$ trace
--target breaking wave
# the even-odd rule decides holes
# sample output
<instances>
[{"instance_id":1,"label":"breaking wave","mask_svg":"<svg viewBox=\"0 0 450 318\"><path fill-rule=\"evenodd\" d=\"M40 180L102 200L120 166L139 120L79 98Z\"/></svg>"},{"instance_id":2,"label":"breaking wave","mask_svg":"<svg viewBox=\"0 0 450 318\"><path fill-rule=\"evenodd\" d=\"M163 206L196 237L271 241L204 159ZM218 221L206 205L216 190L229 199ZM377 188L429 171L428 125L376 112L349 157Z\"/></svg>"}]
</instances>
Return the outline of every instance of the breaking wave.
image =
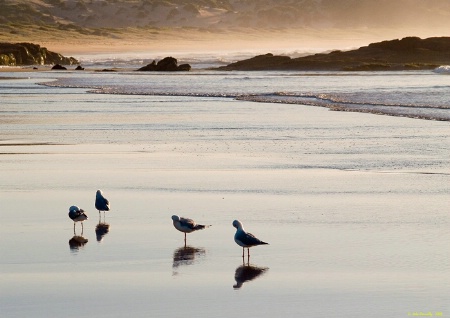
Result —
<instances>
[{"instance_id":1,"label":"breaking wave","mask_svg":"<svg viewBox=\"0 0 450 318\"><path fill-rule=\"evenodd\" d=\"M447 93L449 85L433 75L426 77L425 73L403 74L386 74L364 75L332 74L325 78L322 74L307 74L301 77L294 74L262 73L228 73L198 72L180 75L166 74L138 74L134 73L118 74L101 74L79 75L68 78L60 78L44 85L57 87L76 88L86 88L90 93L127 95L178 96L208 98L229 98L245 101L265 103L277 103L324 107L334 111L349 111L442 121L450 121L450 97ZM442 70L450 70L450 66L442 66ZM363 75L371 81L362 82Z\"/></svg>"},{"instance_id":2,"label":"breaking wave","mask_svg":"<svg viewBox=\"0 0 450 318\"><path fill-rule=\"evenodd\" d=\"M295 104L322 107L326 107L334 111L344 111L359 112L393 116L414 118L443 121L450 121L450 105L437 105L415 104L387 103L377 103L366 100L365 101L344 99L342 96L329 94L293 94L282 92L260 95L237 96L236 99L256 102L273 103Z\"/></svg>"},{"instance_id":3,"label":"breaking wave","mask_svg":"<svg viewBox=\"0 0 450 318\"><path fill-rule=\"evenodd\" d=\"M443 65L438 67L433 70L435 73L442 74L450 74L450 65Z\"/></svg>"}]
</instances>

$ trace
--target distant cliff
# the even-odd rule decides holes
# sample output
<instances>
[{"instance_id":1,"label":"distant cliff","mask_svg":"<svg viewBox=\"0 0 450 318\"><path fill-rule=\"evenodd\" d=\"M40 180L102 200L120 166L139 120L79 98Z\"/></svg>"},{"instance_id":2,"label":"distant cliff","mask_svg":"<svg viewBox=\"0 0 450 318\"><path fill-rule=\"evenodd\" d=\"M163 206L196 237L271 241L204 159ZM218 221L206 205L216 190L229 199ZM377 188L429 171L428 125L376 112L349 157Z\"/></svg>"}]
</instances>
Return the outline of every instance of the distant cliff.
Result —
<instances>
[{"instance_id":1,"label":"distant cliff","mask_svg":"<svg viewBox=\"0 0 450 318\"><path fill-rule=\"evenodd\" d=\"M394 70L408 70L433 69L441 65L450 65L450 37L438 37L423 39L416 37L409 37L399 40L385 41L371 44L352 51L336 51L326 54L317 54L293 59L287 56L275 56L271 54L261 55L245 60L240 61L218 68L221 70L241 70L245 71L268 70L328 70L351 71Z\"/></svg>"},{"instance_id":2,"label":"distant cliff","mask_svg":"<svg viewBox=\"0 0 450 318\"><path fill-rule=\"evenodd\" d=\"M65 57L60 54L48 50L40 45L29 43L0 43L0 65L16 66L25 65L47 65L56 64L71 65L79 63L74 57Z\"/></svg>"},{"instance_id":3,"label":"distant cliff","mask_svg":"<svg viewBox=\"0 0 450 318\"><path fill-rule=\"evenodd\" d=\"M180 27L198 27L207 29L216 28L226 30L237 28L263 29L290 28L320 28L327 24L330 28L347 29L373 28L392 29L416 29L446 30L450 29L450 20L448 14L450 10L449 0L399 0L395 1L383 0L379 1L367 0L213 0L99 0L0 0L0 31L16 35L23 31L17 26L34 26L36 33L44 33L53 28L78 30L82 34L91 31L85 28L116 28L121 29L151 26L155 28Z\"/></svg>"}]
</instances>

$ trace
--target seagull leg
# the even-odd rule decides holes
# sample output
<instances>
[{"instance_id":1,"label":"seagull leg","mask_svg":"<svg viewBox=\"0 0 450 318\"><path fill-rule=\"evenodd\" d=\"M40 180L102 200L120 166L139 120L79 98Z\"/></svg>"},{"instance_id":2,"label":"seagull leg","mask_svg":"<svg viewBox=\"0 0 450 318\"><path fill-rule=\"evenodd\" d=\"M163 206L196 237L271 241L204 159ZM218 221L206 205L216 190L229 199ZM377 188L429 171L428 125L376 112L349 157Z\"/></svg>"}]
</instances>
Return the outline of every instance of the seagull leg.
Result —
<instances>
[{"instance_id":1,"label":"seagull leg","mask_svg":"<svg viewBox=\"0 0 450 318\"><path fill-rule=\"evenodd\" d=\"M83 222L81 222L82 229L81 234L81 236L83 236L84 226L83 227Z\"/></svg>"},{"instance_id":2,"label":"seagull leg","mask_svg":"<svg viewBox=\"0 0 450 318\"><path fill-rule=\"evenodd\" d=\"M74 225L73 232L74 230L74 235L76 235L75 231L75 227L76 223L74 221Z\"/></svg>"},{"instance_id":3,"label":"seagull leg","mask_svg":"<svg viewBox=\"0 0 450 318\"><path fill-rule=\"evenodd\" d=\"M244 257L245 253L244 255L245 248L243 247L242 259L243 257L244 259Z\"/></svg>"},{"instance_id":4,"label":"seagull leg","mask_svg":"<svg viewBox=\"0 0 450 318\"><path fill-rule=\"evenodd\" d=\"M187 237L186 233L184 233L184 242L186 248Z\"/></svg>"}]
</instances>

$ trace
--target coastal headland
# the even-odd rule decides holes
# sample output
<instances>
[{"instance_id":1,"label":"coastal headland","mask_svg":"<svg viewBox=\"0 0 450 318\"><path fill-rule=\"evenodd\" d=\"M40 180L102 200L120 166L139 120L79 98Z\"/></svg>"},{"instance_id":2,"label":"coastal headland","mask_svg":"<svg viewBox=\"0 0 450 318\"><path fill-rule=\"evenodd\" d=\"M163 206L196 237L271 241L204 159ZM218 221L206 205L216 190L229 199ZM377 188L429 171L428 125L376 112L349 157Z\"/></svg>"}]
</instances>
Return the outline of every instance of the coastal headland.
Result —
<instances>
[{"instance_id":1,"label":"coastal headland","mask_svg":"<svg viewBox=\"0 0 450 318\"><path fill-rule=\"evenodd\" d=\"M59 53L51 51L44 47L42 47L38 44L28 43L0 43L0 65L12 66L35 65L48 65L57 64L70 65L79 64L78 60L72 57L66 57Z\"/></svg>"},{"instance_id":2,"label":"coastal headland","mask_svg":"<svg viewBox=\"0 0 450 318\"><path fill-rule=\"evenodd\" d=\"M397 70L410 70L433 69L441 65L450 64L450 37L437 37L422 39L415 37L407 37L400 40L398 39L373 43L354 50L346 51L337 50L326 54L316 54L292 59L288 56L274 55L270 53L263 55L259 55L252 58L227 65L219 68L221 70L238 70L245 71L268 70L327 70L350 71L374 71Z\"/></svg>"}]
</instances>

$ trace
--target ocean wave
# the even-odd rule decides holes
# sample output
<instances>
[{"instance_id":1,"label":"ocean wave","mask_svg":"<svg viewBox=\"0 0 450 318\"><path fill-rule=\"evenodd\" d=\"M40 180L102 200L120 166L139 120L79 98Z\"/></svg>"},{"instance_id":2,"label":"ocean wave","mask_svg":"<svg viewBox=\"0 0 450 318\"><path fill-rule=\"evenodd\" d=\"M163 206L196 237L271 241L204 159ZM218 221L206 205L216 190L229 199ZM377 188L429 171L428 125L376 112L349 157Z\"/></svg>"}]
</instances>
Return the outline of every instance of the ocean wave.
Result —
<instances>
[{"instance_id":1,"label":"ocean wave","mask_svg":"<svg viewBox=\"0 0 450 318\"><path fill-rule=\"evenodd\" d=\"M277 101L285 103L304 104L310 105L312 102L316 106L341 105L365 105L369 106L392 107L424 108L446 109L450 109L450 105L436 105L412 103L407 104L391 102L392 103L382 102L373 102L369 100L359 99L361 100L352 100L344 97L338 94L329 94L321 93L317 94L309 93L300 94L285 92L275 92L275 93L259 95L249 95L237 97L242 100L257 101L263 99L266 101Z\"/></svg>"},{"instance_id":2,"label":"ocean wave","mask_svg":"<svg viewBox=\"0 0 450 318\"><path fill-rule=\"evenodd\" d=\"M444 66L440 66L434 69L433 72L440 74L450 74L450 65L442 65Z\"/></svg>"},{"instance_id":3,"label":"ocean wave","mask_svg":"<svg viewBox=\"0 0 450 318\"><path fill-rule=\"evenodd\" d=\"M294 94L283 92L279 92L271 94L239 96L235 99L255 102L293 104L320 107L324 107L334 111L342 111L357 112L404 117L442 121L450 121L450 106L420 105L393 103L375 103L367 101L363 102L359 101L343 100L336 96L328 94Z\"/></svg>"},{"instance_id":4,"label":"ocean wave","mask_svg":"<svg viewBox=\"0 0 450 318\"><path fill-rule=\"evenodd\" d=\"M168 56L172 56L177 59L179 64L190 64L195 69L204 69L222 66L229 64L235 61L238 57L231 55L203 54L181 53L177 55L176 55L161 52L151 55L143 53L129 54L117 54L115 55L103 54L84 55L77 57L82 65L87 68L110 68L133 69L137 69L153 62L154 61L159 61Z\"/></svg>"},{"instance_id":5,"label":"ocean wave","mask_svg":"<svg viewBox=\"0 0 450 318\"><path fill-rule=\"evenodd\" d=\"M297 80L290 82L290 78L281 78L282 84L277 87L287 90L273 91L277 89L271 73L265 77L260 73L254 74L242 74L238 73L228 74L204 73L200 74L190 74L189 81L182 75L157 74L146 76L136 76L136 74L92 74L88 77L79 75L68 78L60 78L55 81L44 83L48 86L70 88L83 88L92 93L103 94L182 97L213 98L229 98L252 102L294 104L301 105L323 107L336 111L360 112L431 120L450 121L450 99L446 93L448 87L440 81L426 86L423 81L413 81L411 85L394 88L379 84L369 89L356 85L345 89L331 87L334 91L326 92L322 85L310 85L304 92L300 92ZM331 82L336 83L333 78Z\"/></svg>"},{"instance_id":6,"label":"ocean wave","mask_svg":"<svg viewBox=\"0 0 450 318\"><path fill-rule=\"evenodd\" d=\"M141 90L134 91L129 89L127 90L122 90L121 88L107 87L102 88L94 88L87 91L91 93L102 94L124 95L159 96L164 96L171 97L169 96L178 97L193 97L216 98L237 98L236 94L216 93L210 93L188 92L172 92L156 91L144 92Z\"/></svg>"}]
</instances>

